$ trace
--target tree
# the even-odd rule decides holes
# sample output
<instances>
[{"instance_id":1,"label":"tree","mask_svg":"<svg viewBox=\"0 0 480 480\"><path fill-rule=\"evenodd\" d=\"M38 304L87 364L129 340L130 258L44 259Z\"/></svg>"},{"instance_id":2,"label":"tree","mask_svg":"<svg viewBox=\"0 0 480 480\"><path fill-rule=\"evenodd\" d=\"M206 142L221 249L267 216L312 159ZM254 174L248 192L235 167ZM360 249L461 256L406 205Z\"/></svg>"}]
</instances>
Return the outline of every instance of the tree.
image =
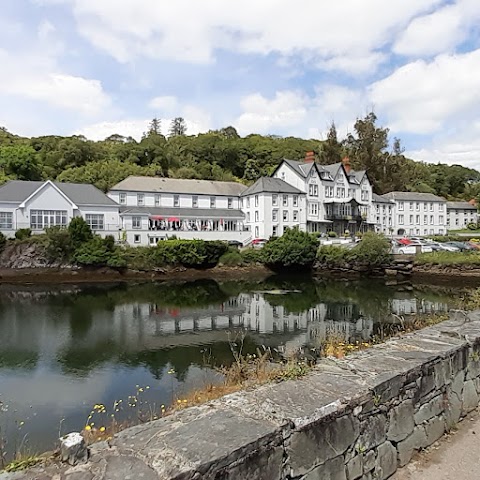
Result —
<instances>
[{"instance_id":1,"label":"tree","mask_svg":"<svg viewBox=\"0 0 480 480\"><path fill-rule=\"evenodd\" d=\"M71 241L74 248L77 248L81 245L88 242L93 238L93 234L90 227L82 217L78 216L73 218L70 222L68 226L68 231L70 235Z\"/></svg>"},{"instance_id":2,"label":"tree","mask_svg":"<svg viewBox=\"0 0 480 480\"><path fill-rule=\"evenodd\" d=\"M153 118L149 125L149 127L146 135L144 136L157 135L161 135L161 120L155 117L156 118Z\"/></svg>"},{"instance_id":3,"label":"tree","mask_svg":"<svg viewBox=\"0 0 480 480\"><path fill-rule=\"evenodd\" d=\"M187 130L187 126L185 120L181 117L177 117L172 120L170 127L169 134L172 137L185 135Z\"/></svg>"},{"instance_id":4,"label":"tree","mask_svg":"<svg viewBox=\"0 0 480 480\"><path fill-rule=\"evenodd\" d=\"M2 166L6 175L21 180L40 180L42 176L41 173L41 169L34 149L27 145L12 145L0 147L0 166Z\"/></svg>"},{"instance_id":5,"label":"tree","mask_svg":"<svg viewBox=\"0 0 480 480\"><path fill-rule=\"evenodd\" d=\"M316 255L318 248L318 239L309 233L301 231L296 228L286 230L282 237L278 237L272 238L267 242L262 251L263 260L267 266L275 270L290 269L310 269L315 261Z\"/></svg>"},{"instance_id":6,"label":"tree","mask_svg":"<svg viewBox=\"0 0 480 480\"><path fill-rule=\"evenodd\" d=\"M341 144L338 140L336 126L334 122L332 122L328 132L326 141L322 143L320 153L320 157L321 163L326 164L332 164L337 163L341 161L343 157L343 149Z\"/></svg>"}]
</instances>

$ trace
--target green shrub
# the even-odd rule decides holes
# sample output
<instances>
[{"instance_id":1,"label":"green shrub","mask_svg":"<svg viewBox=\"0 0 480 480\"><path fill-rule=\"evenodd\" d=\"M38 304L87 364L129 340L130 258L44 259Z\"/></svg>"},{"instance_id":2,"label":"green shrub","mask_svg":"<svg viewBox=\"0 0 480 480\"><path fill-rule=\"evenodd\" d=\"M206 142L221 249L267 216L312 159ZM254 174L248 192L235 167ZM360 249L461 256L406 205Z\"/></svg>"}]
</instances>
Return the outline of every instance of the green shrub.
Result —
<instances>
[{"instance_id":1,"label":"green shrub","mask_svg":"<svg viewBox=\"0 0 480 480\"><path fill-rule=\"evenodd\" d=\"M29 228L24 228L17 230L15 233L15 238L18 240L24 240L31 237L32 233L32 230Z\"/></svg>"},{"instance_id":2,"label":"green shrub","mask_svg":"<svg viewBox=\"0 0 480 480\"><path fill-rule=\"evenodd\" d=\"M93 239L93 234L90 227L82 217L74 217L70 222L68 226L68 230L71 238L72 244L77 247Z\"/></svg>"},{"instance_id":3,"label":"green shrub","mask_svg":"<svg viewBox=\"0 0 480 480\"><path fill-rule=\"evenodd\" d=\"M455 235L443 235L433 236L427 237L435 241L441 242L445 242L456 241L462 242L474 240L479 240L479 236L478 234L474 235L470 235L461 235L463 236Z\"/></svg>"},{"instance_id":4,"label":"green shrub","mask_svg":"<svg viewBox=\"0 0 480 480\"><path fill-rule=\"evenodd\" d=\"M70 233L67 229L57 226L51 227L45 229L45 243L47 255L52 259L66 260L70 258L74 250L71 238Z\"/></svg>"},{"instance_id":5,"label":"green shrub","mask_svg":"<svg viewBox=\"0 0 480 480\"><path fill-rule=\"evenodd\" d=\"M98 267L107 266L114 268L123 268L127 266L127 262L126 257L120 249L114 245L108 236L104 239L99 236L94 236L91 240L79 246L75 251L73 255L73 259L78 265Z\"/></svg>"},{"instance_id":6,"label":"green shrub","mask_svg":"<svg viewBox=\"0 0 480 480\"><path fill-rule=\"evenodd\" d=\"M467 224L467 228L470 230L477 230L479 226L478 223L472 223L474 222Z\"/></svg>"},{"instance_id":7,"label":"green shrub","mask_svg":"<svg viewBox=\"0 0 480 480\"><path fill-rule=\"evenodd\" d=\"M240 252L241 258L242 256L243 263L248 264L263 263L263 261L262 250L258 249L250 248L248 248L241 251Z\"/></svg>"},{"instance_id":8,"label":"green shrub","mask_svg":"<svg viewBox=\"0 0 480 480\"><path fill-rule=\"evenodd\" d=\"M351 251L345 248L340 246L330 245L324 245L319 248L317 252L317 258L321 263L325 263L329 264L336 265L349 261L351 257Z\"/></svg>"},{"instance_id":9,"label":"green shrub","mask_svg":"<svg viewBox=\"0 0 480 480\"><path fill-rule=\"evenodd\" d=\"M480 252L476 251L454 252L436 251L438 252L427 253L423 253L416 256L415 263L421 265L430 265L451 266L470 265L474 267L480 266Z\"/></svg>"},{"instance_id":10,"label":"green shrub","mask_svg":"<svg viewBox=\"0 0 480 480\"><path fill-rule=\"evenodd\" d=\"M360 243L350 251L352 260L364 263L368 263L370 265L380 265L387 262L391 259L390 253L391 247L390 242L384 235L371 232L365 232Z\"/></svg>"},{"instance_id":11,"label":"green shrub","mask_svg":"<svg viewBox=\"0 0 480 480\"><path fill-rule=\"evenodd\" d=\"M0 234L0 253L5 247L7 242L7 238L5 236L1 231Z\"/></svg>"},{"instance_id":12,"label":"green shrub","mask_svg":"<svg viewBox=\"0 0 480 480\"><path fill-rule=\"evenodd\" d=\"M238 250L236 251L229 251L221 256L219 260L219 264L221 265L230 266L239 266L243 264L243 260L242 256Z\"/></svg>"},{"instance_id":13,"label":"green shrub","mask_svg":"<svg viewBox=\"0 0 480 480\"><path fill-rule=\"evenodd\" d=\"M337 233L333 231L329 231L327 234L328 237L331 238L335 238L337 237Z\"/></svg>"},{"instance_id":14,"label":"green shrub","mask_svg":"<svg viewBox=\"0 0 480 480\"><path fill-rule=\"evenodd\" d=\"M288 230L280 237L270 239L263 248L262 255L264 263L273 269L292 268L298 269L301 268L311 268L315 260L318 246L318 239L306 232L294 228Z\"/></svg>"}]
</instances>

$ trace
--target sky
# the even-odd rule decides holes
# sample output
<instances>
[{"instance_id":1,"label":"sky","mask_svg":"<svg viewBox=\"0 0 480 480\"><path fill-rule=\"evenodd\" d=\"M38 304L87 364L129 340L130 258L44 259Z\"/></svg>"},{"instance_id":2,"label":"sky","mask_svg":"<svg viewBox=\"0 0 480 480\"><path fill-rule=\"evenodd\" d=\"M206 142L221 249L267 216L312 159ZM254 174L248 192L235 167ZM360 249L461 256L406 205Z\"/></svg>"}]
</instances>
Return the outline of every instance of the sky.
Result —
<instances>
[{"instance_id":1,"label":"sky","mask_svg":"<svg viewBox=\"0 0 480 480\"><path fill-rule=\"evenodd\" d=\"M0 29L0 125L14 133L27 136L80 134L97 141L115 133L139 138L153 117L161 118L165 134L172 117L185 117L190 135L231 125L243 136L254 133L324 139L331 121L336 123L340 137L352 131L355 120L374 110L380 125L390 128L391 136L400 138L409 157L423 161L457 164L480 169L480 0L243 0L239 2L216 0L1 0Z\"/></svg>"}]
</instances>

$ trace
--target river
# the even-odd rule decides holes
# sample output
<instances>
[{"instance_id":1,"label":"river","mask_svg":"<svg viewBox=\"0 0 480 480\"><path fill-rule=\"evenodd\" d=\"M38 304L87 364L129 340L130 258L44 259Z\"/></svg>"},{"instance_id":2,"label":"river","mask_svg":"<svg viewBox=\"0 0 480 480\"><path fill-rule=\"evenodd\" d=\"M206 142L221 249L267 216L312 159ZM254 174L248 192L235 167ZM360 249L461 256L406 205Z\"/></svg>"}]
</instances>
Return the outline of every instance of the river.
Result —
<instances>
[{"instance_id":1,"label":"river","mask_svg":"<svg viewBox=\"0 0 480 480\"><path fill-rule=\"evenodd\" d=\"M10 456L17 449L39 452L52 448L59 435L82 429L95 405L104 405L107 412L93 417L99 427L113 414L118 422L139 414L139 403L152 412L168 406L186 391L219 379L216 370L208 366L226 364L232 360L231 346L244 332L244 352L268 347L282 350L317 345L329 335L339 336L346 341L365 341L381 333L384 325L396 320L392 313L408 319L415 315L448 311L460 292L454 288L423 286L386 286L384 282L371 280L341 281L273 277L260 282L245 281L223 282L208 280L183 283L155 283L88 286L0 286L0 435L6 442L6 450ZM284 295L280 290L296 290Z\"/></svg>"}]
</instances>

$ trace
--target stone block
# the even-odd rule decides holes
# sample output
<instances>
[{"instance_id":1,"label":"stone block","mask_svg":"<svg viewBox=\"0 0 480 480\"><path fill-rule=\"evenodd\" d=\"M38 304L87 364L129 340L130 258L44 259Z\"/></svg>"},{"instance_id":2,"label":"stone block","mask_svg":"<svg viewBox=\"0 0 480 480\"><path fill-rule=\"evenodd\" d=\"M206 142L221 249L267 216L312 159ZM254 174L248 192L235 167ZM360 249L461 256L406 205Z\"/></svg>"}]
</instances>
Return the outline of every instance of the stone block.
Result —
<instances>
[{"instance_id":1,"label":"stone block","mask_svg":"<svg viewBox=\"0 0 480 480\"><path fill-rule=\"evenodd\" d=\"M347 480L357 480L362 476L363 472L363 459L361 455L357 455L348 462L346 468Z\"/></svg>"},{"instance_id":2,"label":"stone block","mask_svg":"<svg viewBox=\"0 0 480 480\"><path fill-rule=\"evenodd\" d=\"M443 412L444 408L444 400L442 395L438 395L427 403L423 404L414 415L414 420L416 425L419 425L427 421L436 416L438 416Z\"/></svg>"},{"instance_id":3,"label":"stone block","mask_svg":"<svg viewBox=\"0 0 480 480\"><path fill-rule=\"evenodd\" d=\"M462 395L462 415L465 415L471 411L477 408L479 399L475 385L474 380L467 380L464 384Z\"/></svg>"},{"instance_id":4,"label":"stone block","mask_svg":"<svg viewBox=\"0 0 480 480\"><path fill-rule=\"evenodd\" d=\"M317 467L313 470L303 477L303 480L347 480L346 473L345 465L343 456L342 456L332 459Z\"/></svg>"},{"instance_id":5,"label":"stone block","mask_svg":"<svg viewBox=\"0 0 480 480\"><path fill-rule=\"evenodd\" d=\"M451 382L452 372L451 363L450 358L443 360L434 365L434 370L435 386L437 390L441 389L445 385Z\"/></svg>"},{"instance_id":6,"label":"stone block","mask_svg":"<svg viewBox=\"0 0 480 480\"><path fill-rule=\"evenodd\" d=\"M356 445L356 451L366 451L376 447L386 440L386 432L387 420L385 415L381 414L377 414L365 419L361 427L361 432Z\"/></svg>"},{"instance_id":7,"label":"stone block","mask_svg":"<svg viewBox=\"0 0 480 480\"><path fill-rule=\"evenodd\" d=\"M277 480L282 478L283 458L283 447L276 447L263 450L247 457L233 467L226 469L223 477L221 473L217 473L215 478L224 478L231 480L260 479L265 480Z\"/></svg>"},{"instance_id":8,"label":"stone block","mask_svg":"<svg viewBox=\"0 0 480 480\"><path fill-rule=\"evenodd\" d=\"M414 432L408 437L402 441L397 444L398 462L401 467L405 466L411 459L413 455L414 451L418 450L427 446L427 438L425 432L424 426L418 426L420 427L415 427Z\"/></svg>"},{"instance_id":9,"label":"stone block","mask_svg":"<svg viewBox=\"0 0 480 480\"><path fill-rule=\"evenodd\" d=\"M73 466L82 463L86 463L88 459L88 452L86 444L81 434L76 432L74 432L64 436L60 438L60 455L61 461Z\"/></svg>"},{"instance_id":10,"label":"stone block","mask_svg":"<svg viewBox=\"0 0 480 480\"><path fill-rule=\"evenodd\" d=\"M412 433L414 429L414 409L411 401L407 401L391 409L389 413L389 428L387 434L387 439L391 441L398 442L404 439Z\"/></svg>"},{"instance_id":11,"label":"stone block","mask_svg":"<svg viewBox=\"0 0 480 480\"><path fill-rule=\"evenodd\" d=\"M445 431L445 420L442 415L441 417L436 417L428 422L424 425L425 431L426 436L427 446L431 445L441 438Z\"/></svg>"},{"instance_id":12,"label":"stone block","mask_svg":"<svg viewBox=\"0 0 480 480\"><path fill-rule=\"evenodd\" d=\"M460 420L462 413L462 397L464 381L463 382L464 372L462 371L455 376L451 385L447 386L445 397L445 412L446 428L449 429L456 425Z\"/></svg>"},{"instance_id":13,"label":"stone block","mask_svg":"<svg viewBox=\"0 0 480 480\"><path fill-rule=\"evenodd\" d=\"M140 478L143 480L158 480L158 477L155 471L141 460L135 457L126 455L116 456L111 455L106 457L106 466L104 478L110 480L136 480Z\"/></svg>"},{"instance_id":14,"label":"stone block","mask_svg":"<svg viewBox=\"0 0 480 480\"><path fill-rule=\"evenodd\" d=\"M397 452L395 448L391 443L387 441L378 447L377 452L376 464L375 471L375 476L380 480L384 480L390 477L397 469Z\"/></svg>"},{"instance_id":15,"label":"stone block","mask_svg":"<svg viewBox=\"0 0 480 480\"><path fill-rule=\"evenodd\" d=\"M376 460L375 452L374 450L370 450L370 451L363 455L363 473L365 474L371 471L375 468L375 458Z\"/></svg>"},{"instance_id":16,"label":"stone block","mask_svg":"<svg viewBox=\"0 0 480 480\"><path fill-rule=\"evenodd\" d=\"M299 430L292 433L290 441L286 448L291 464L292 476L299 476L305 474L317 465L320 465L344 453L350 446L354 444L358 436L359 426L357 418L352 415L348 415L325 423L312 423Z\"/></svg>"},{"instance_id":17,"label":"stone block","mask_svg":"<svg viewBox=\"0 0 480 480\"><path fill-rule=\"evenodd\" d=\"M471 351L469 356L469 360L467 370L467 380L471 380L476 378L480 376L480 359L477 358L480 354L477 349L476 351Z\"/></svg>"}]
</instances>

